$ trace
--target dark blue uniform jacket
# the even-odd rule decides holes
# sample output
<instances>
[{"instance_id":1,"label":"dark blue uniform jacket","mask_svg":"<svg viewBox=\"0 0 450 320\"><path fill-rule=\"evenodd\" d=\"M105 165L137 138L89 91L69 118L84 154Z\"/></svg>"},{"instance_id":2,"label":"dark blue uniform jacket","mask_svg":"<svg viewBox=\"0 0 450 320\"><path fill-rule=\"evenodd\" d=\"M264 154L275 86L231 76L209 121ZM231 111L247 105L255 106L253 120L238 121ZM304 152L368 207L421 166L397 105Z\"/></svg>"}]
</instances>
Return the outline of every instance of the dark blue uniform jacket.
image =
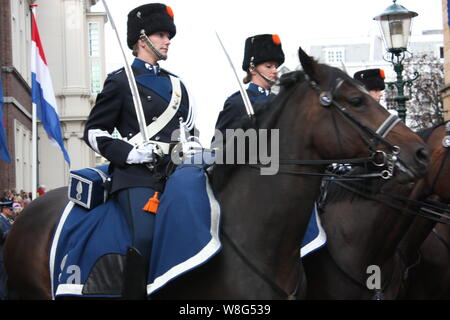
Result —
<instances>
[{"instance_id":1,"label":"dark blue uniform jacket","mask_svg":"<svg viewBox=\"0 0 450 320\"><path fill-rule=\"evenodd\" d=\"M122 139L114 139L111 135L116 127L122 137L131 138L140 132L131 92L125 70L122 68L108 75L101 93L98 94L95 105L91 111L85 126L84 140L91 148L111 162L109 170L112 174L112 185L111 192L130 187L150 187L160 191L164 185L164 174L170 162L170 156L166 156L159 162L160 164L155 171L150 171L144 164L126 164L127 157L133 146ZM147 126L167 109L172 93L172 87L169 77L169 72L163 69L159 69L159 66L153 67L141 60L136 58L131 66L135 76L142 104ZM169 143L173 131L179 128L179 118L182 117L186 121L189 109L189 100L187 91L181 82L182 98L179 110L169 123L158 133L149 139Z\"/></svg>"},{"instance_id":2,"label":"dark blue uniform jacket","mask_svg":"<svg viewBox=\"0 0 450 320\"><path fill-rule=\"evenodd\" d=\"M247 115L245 107L244 102L241 96L240 91L233 94L225 101L223 109L219 114L215 127L216 130L220 130L225 138L225 129L233 129L237 128L237 124L245 117L247 117ZM274 98L276 96L263 88L253 83L250 83L246 91L253 106L264 103Z\"/></svg>"}]
</instances>

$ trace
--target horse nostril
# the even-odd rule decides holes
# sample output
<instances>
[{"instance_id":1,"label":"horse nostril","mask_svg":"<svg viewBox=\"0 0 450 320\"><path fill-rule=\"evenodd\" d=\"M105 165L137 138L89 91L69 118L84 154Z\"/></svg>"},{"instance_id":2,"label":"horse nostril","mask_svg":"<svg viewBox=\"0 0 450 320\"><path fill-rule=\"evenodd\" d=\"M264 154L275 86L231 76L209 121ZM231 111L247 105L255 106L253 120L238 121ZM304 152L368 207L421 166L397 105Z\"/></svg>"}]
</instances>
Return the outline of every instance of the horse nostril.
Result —
<instances>
[{"instance_id":1,"label":"horse nostril","mask_svg":"<svg viewBox=\"0 0 450 320\"><path fill-rule=\"evenodd\" d=\"M425 166L427 166L429 162L429 154L427 149L423 147L422 147L418 149L416 153L416 157L417 161Z\"/></svg>"}]
</instances>

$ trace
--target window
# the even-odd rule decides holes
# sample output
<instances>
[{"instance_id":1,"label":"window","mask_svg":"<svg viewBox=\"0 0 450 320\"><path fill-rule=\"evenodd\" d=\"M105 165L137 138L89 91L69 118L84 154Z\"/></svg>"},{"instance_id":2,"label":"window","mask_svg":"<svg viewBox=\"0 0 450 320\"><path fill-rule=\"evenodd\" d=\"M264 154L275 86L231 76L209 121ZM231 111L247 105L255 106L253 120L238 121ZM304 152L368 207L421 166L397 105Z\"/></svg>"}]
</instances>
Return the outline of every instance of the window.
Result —
<instances>
[{"instance_id":1,"label":"window","mask_svg":"<svg viewBox=\"0 0 450 320\"><path fill-rule=\"evenodd\" d=\"M32 156L31 152L32 140L32 136L31 131L27 129L27 127L16 119L14 119L14 130L15 134L14 141L14 152L16 164L15 166L16 182L16 189L18 190L22 189L27 190L31 190L32 164Z\"/></svg>"},{"instance_id":2,"label":"window","mask_svg":"<svg viewBox=\"0 0 450 320\"><path fill-rule=\"evenodd\" d=\"M101 64L99 60L94 58L91 62L90 79L91 77L91 88L90 86L91 93L96 94L100 92L101 90L101 78L102 80L101 73Z\"/></svg>"},{"instance_id":3,"label":"window","mask_svg":"<svg viewBox=\"0 0 450 320\"><path fill-rule=\"evenodd\" d=\"M325 49L325 63L333 64L338 63L345 62L345 49L343 48L329 48Z\"/></svg>"},{"instance_id":4,"label":"window","mask_svg":"<svg viewBox=\"0 0 450 320\"><path fill-rule=\"evenodd\" d=\"M89 49L89 56L92 57L100 57L100 42L99 27L99 23L97 22L89 22L88 25L88 29L89 35L88 33Z\"/></svg>"},{"instance_id":5,"label":"window","mask_svg":"<svg viewBox=\"0 0 450 320\"><path fill-rule=\"evenodd\" d=\"M25 80L29 83L31 82L30 59L29 55L31 43L31 21L30 10L27 2L22 0L11 0L11 34L12 56L12 63L15 68Z\"/></svg>"}]
</instances>

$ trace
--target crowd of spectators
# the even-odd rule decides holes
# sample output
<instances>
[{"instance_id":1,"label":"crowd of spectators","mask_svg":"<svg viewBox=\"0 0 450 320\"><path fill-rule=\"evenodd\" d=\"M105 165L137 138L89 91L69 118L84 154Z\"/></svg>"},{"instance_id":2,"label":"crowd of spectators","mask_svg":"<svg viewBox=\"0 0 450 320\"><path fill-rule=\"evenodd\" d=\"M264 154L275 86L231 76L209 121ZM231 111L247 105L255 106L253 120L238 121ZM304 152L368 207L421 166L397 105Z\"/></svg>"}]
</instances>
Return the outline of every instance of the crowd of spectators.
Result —
<instances>
[{"instance_id":1,"label":"crowd of spectators","mask_svg":"<svg viewBox=\"0 0 450 320\"><path fill-rule=\"evenodd\" d=\"M0 198L1 201L13 201L13 208L14 218L18 216L21 212L33 199L32 193L21 189L19 193L14 189L5 189L3 193ZM37 196L42 196L45 192L45 186L40 185L37 191Z\"/></svg>"}]
</instances>

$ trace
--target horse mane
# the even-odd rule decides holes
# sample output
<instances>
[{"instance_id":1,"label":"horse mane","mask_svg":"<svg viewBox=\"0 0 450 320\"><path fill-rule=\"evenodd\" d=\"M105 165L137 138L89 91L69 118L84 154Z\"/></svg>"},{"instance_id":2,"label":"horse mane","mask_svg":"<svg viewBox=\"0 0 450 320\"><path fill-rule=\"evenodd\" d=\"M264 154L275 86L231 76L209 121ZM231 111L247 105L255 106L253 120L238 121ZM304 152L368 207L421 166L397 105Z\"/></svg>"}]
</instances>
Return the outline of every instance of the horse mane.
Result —
<instances>
[{"instance_id":1,"label":"horse mane","mask_svg":"<svg viewBox=\"0 0 450 320\"><path fill-rule=\"evenodd\" d=\"M296 87L296 85L302 83L305 78L303 71L294 71L285 74L280 77L279 82L280 91L274 98L263 103L257 103L253 105L255 113L253 118L250 118L246 115L234 122L232 126L237 129L242 129L245 131L249 129L258 129L263 119L270 119L274 121L286 103L292 92ZM219 192L227 183L231 177L233 172L237 168L238 164L215 164L212 169L211 175L212 179L212 187L215 192ZM224 136L223 145L225 149L223 153L226 154L226 150L229 148L235 148L235 143L227 142Z\"/></svg>"},{"instance_id":2,"label":"horse mane","mask_svg":"<svg viewBox=\"0 0 450 320\"><path fill-rule=\"evenodd\" d=\"M418 136L422 138L426 143L432 133L435 129L441 126L446 125L450 120L448 120L434 125L431 127L423 129L421 129L415 132Z\"/></svg>"}]
</instances>

